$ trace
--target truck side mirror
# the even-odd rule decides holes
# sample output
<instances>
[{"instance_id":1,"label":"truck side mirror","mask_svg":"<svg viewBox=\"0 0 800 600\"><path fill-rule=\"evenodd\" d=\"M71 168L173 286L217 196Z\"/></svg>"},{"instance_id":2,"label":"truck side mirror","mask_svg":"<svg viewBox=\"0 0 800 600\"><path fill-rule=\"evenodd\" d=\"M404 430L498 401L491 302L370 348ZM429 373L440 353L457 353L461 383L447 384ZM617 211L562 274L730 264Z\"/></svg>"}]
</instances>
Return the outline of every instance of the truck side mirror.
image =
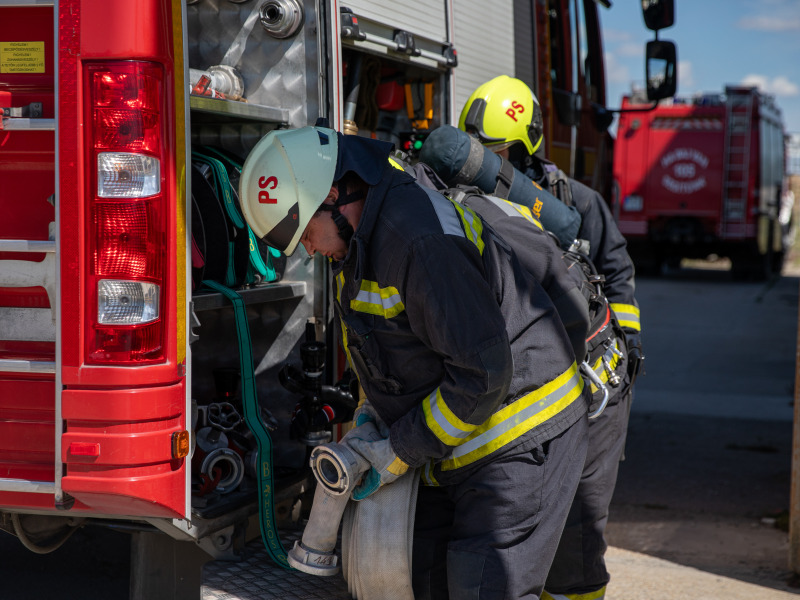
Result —
<instances>
[{"instance_id":1,"label":"truck side mirror","mask_svg":"<svg viewBox=\"0 0 800 600\"><path fill-rule=\"evenodd\" d=\"M662 99L674 96L677 88L677 66L676 47L674 43L670 41L655 40L646 43L646 63L645 67L646 73L647 97L649 101L656 102Z\"/></svg>"},{"instance_id":2,"label":"truck side mirror","mask_svg":"<svg viewBox=\"0 0 800 600\"><path fill-rule=\"evenodd\" d=\"M674 24L674 0L642 0L642 10L645 26L649 29L655 31L670 27Z\"/></svg>"},{"instance_id":3,"label":"truck side mirror","mask_svg":"<svg viewBox=\"0 0 800 600\"><path fill-rule=\"evenodd\" d=\"M571 127L576 126L580 123L581 118L582 100L579 94L564 90L553 88L553 99L558 120L563 125Z\"/></svg>"}]
</instances>

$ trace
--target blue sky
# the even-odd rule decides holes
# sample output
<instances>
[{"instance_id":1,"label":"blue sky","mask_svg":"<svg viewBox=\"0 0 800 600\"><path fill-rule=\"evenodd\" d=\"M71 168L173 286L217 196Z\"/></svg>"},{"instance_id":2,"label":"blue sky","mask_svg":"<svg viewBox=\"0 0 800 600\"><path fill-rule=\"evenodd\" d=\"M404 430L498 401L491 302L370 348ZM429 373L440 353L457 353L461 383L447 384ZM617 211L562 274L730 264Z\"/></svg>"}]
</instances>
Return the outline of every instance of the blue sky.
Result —
<instances>
[{"instance_id":1,"label":"blue sky","mask_svg":"<svg viewBox=\"0 0 800 600\"><path fill-rule=\"evenodd\" d=\"M800 0L675 0L675 25L659 32L659 38L676 42L678 57L678 95L689 96L699 92L721 93L727 83L755 85L774 96L782 112L787 133L800 134ZM623 95L630 92L632 83L642 88L644 81L644 43L653 37L653 32L644 27L639 0L614 0L610 9L600 9L606 59L607 95L608 106L619 107Z\"/></svg>"}]
</instances>

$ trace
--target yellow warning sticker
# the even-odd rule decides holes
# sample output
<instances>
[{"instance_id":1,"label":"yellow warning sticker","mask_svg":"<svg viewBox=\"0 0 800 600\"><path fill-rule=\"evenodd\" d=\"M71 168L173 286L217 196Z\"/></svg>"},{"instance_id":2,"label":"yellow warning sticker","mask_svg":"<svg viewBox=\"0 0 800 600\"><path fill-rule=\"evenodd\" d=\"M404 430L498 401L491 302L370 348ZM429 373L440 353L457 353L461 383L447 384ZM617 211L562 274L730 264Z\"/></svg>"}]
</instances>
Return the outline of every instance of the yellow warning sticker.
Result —
<instances>
[{"instance_id":1,"label":"yellow warning sticker","mask_svg":"<svg viewBox=\"0 0 800 600\"><path fill-rule=\"evenodd\" d=\"M25 42L21 41L11 42L4 42L0 41L0 73L45 73L45 42Z\"/></svg>"}]
</instances>

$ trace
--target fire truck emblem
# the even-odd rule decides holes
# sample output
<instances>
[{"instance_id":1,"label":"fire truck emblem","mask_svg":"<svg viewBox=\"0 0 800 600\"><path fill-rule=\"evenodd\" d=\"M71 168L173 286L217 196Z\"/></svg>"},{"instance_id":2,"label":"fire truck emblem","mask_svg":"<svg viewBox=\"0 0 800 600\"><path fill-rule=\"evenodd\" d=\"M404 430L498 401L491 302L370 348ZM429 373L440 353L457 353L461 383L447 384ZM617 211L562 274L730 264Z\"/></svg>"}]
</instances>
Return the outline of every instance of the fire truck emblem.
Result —
<instances>
[{"instance_id":1,"label":"fire truck emblem","mask_svg":"<svg viewBox=\"0 0 800 600\"><path fill-rule=\"evenodd\" d=\"M661 167L666 171L661 180L662 185L669 191L678 194L692 194L706 187L707 181L704 172L709 163L709 159L701 152L693 148L676 148L663 157L660 162Z\"/></svg>"}]
</instances>

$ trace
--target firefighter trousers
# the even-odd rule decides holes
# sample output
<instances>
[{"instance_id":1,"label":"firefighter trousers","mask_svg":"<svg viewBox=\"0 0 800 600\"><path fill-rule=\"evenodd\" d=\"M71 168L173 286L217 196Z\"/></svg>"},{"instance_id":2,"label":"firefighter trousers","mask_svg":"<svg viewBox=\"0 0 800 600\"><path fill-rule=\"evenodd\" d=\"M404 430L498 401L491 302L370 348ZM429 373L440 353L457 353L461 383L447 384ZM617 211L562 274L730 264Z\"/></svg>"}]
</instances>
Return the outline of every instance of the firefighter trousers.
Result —
<instances>
[{"instance_id":1,"label":"firefighter trousers","mask_svg":"<svg viewBox=\"0 0 800 600\"><path fill-rule=\"evenodd\" d=\"M584 469L545 587L548 593L562 595L583 595L602 589L610 579L605 563L604 556L607 548L604 533L608 519L609 507L616 484L619 463L623 456L632 394L630 388L618 402L609 405L597 419L590 420L588 433L589 445Z\"/></svg>"},{"instance_id":2,"label":"firefighter trousers","mask_svg":"<svg viewBox=\"0 0 800 600\"><path fill-rule=\"evenodd\" d=\"M526 451L513 451L477 469L461 483L439 487L420 486L416 510L412 565L412 580L416 600L534 600L539 598L565 522L583 468L587 445L587 418L583 417L555 438Z\"/></svg>"}]
</instances>

